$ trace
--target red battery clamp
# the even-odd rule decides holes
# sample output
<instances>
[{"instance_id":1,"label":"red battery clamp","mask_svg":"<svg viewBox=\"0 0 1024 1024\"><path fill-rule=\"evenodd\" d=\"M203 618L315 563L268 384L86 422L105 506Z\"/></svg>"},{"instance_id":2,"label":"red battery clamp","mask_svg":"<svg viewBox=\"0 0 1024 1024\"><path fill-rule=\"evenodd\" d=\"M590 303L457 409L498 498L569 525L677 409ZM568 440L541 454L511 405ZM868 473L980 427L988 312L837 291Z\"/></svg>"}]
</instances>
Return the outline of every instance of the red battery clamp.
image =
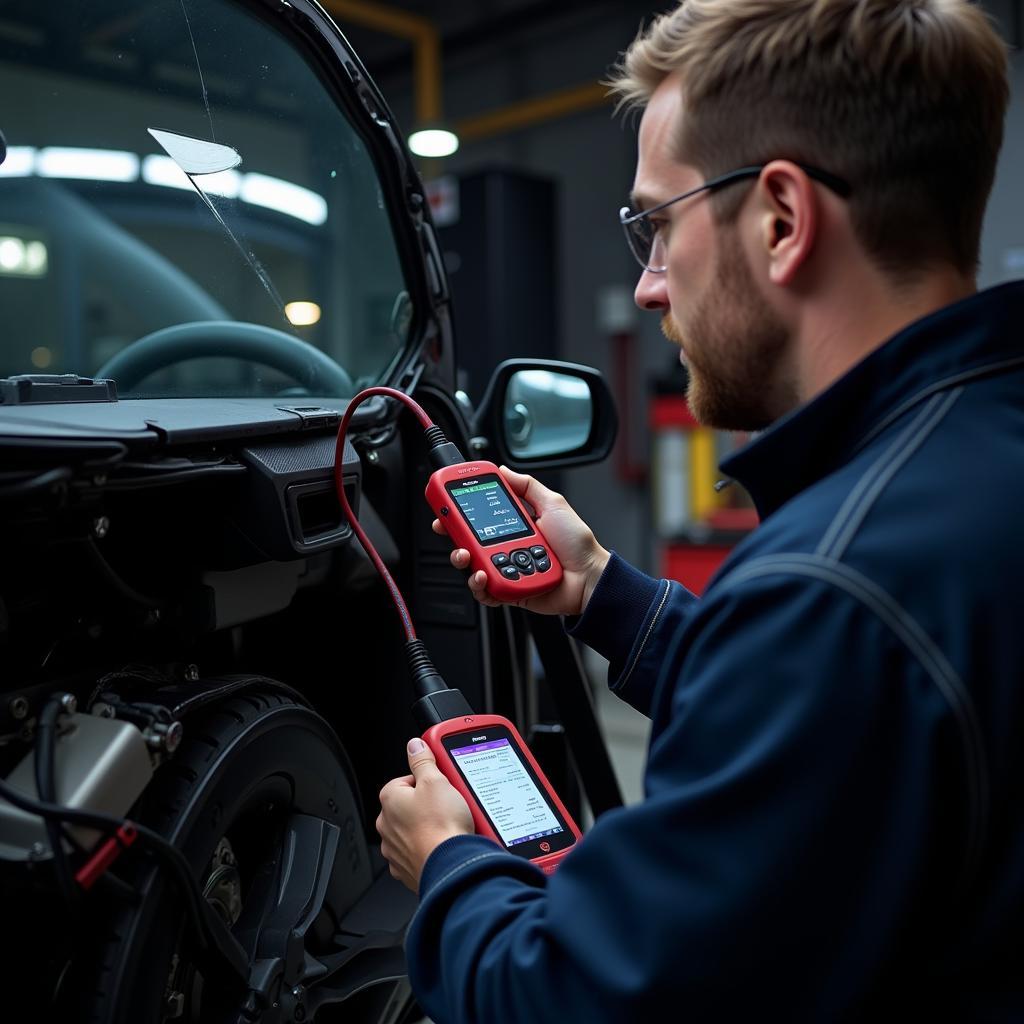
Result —
<instances>
[{"instance_id":1,"label":"red battery clamp","mask_svg":"<svg viewBox=\"0 0 1024 1024\"><path fill-rule=\"evenodd\" d=\"M483 460L446 465L432 473L425 490L425 497L455 545L470 551L470 572L483 570L487 577L487 591L497 600L514 603L553 589L562 581L562 569L546 541L521 503L513 493L496 465Z\"/></svg>"},{"instance_id":2,"label":"red battery clamp","mask_svg":"<svg viewBox=\"0 0 1024 1024\"><path fill-rule=\"evenodd\" d=\"M335 466L336 491L346 519L388 587L406 632L406 652L418 697L412 710L441 772L468 803L477 833L487 837L509 852L527 858L549 874L580 839L582 834L511 721L498 715L476 715L460 691L447 687L416 634L401 592L351 509L342 480L343 453L348 422L359 403L376 394L401 401L416 415L425 432L431 459L437 468L429 480L424 495L456 546L470 550L472 571L483 570L487 575L487 589L494 598L512 603L554 589L562 579L563 571L534 522L493 463L480 460L468 462L415 401L403 393L385 386L363 390L350 401L338 431Z\"/></svg>"}]
</instances>

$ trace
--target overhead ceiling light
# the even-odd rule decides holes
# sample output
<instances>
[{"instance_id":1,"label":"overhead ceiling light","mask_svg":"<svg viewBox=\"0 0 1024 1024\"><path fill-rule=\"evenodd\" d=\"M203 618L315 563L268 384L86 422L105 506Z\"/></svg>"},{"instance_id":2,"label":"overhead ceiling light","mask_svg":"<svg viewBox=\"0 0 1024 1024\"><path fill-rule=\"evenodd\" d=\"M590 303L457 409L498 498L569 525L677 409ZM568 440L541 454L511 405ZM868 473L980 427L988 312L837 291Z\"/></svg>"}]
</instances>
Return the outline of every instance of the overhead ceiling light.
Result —
<instances>
[{"instance_id":1,"label":"overhead ceiling light","mask_svg":"<svg viewBox=\"0 0 1024 1024\"><path fill-rule=\"evenodd\" d=\"M41 277L46 275L48 267L48 253L45 243L37 239L29 240L13 236L1 236L0 241L0 276Z\"/></svg>"},{"instance_id":2,"label":"overhead ceiling light","mask_svg":"<svg viewBox=\"0 0 1024 1024\"><path fill-rule=\"evenodd\" d=\"M188 176L172 158L156 154L151 154L143 157L141 177L146 183L187 190L193 187ZM242 176L236 170L226 170L215 173L208 173L196 176L196 183L203 191L228 198L236 198L240 193Z\"/></svg>"},{"instance_id":3,"label":"overhead ceiling light","mask_svg":"<svg viewBox=\"0 0 1024 1024\"><path fill-rule=\"evenodd\" d=\"M30 355L31 362L37 369L45 369L51 366L53 359L53 351L49 348L44 346L40 346L33 349Z\"/></svg>"},{"instance_id":4,"label":"overhead ceiling light","mask_svg":"<svg viewBox=\"0 0 1024 1024\"><path fill-rule=\"evenodd\" d=\"M140 160L136 154L122 151L64 147L47 147L38 151L35 163L36 174L45 177L122 182L130 182L138 179Z\"/></svg>"},{"instance_id":5,"label":"overhead ceiling light","mask_svg":"<svg viewBox=\"0 0 1024 1024\"><path fill-rule=\"evenodd\" d=\"M310 326L317 323L321 318L321 309L319 305L310 301L293 301L285 304L285 314L290 323L296 326Z\"/></svg>"},{"instance_id":6,"label":"overhead ceiling light","mask_svg":"<svg viewBox=\"0 0 1024 1024\"><path fill-rule=\"evenodd\" d=\"M140 178L148 184L186 190L192 188L189 177L175 159L161 154L149 154L141 158L132 152L54 146L38 149L31 147L8 147L6 158L0 168L0 178L37 175L41 177L118 182L131 182ZM230 167L217 171L193 172L198 186L206 193L229 198L240 198L246 202L294 217L314 226L324 225L328 217L328 204L323 196L307 188L272 176L255 173L243 174ZM234 154L230 147L218 147Z\"/></svg>"},{"instance_id":7,"label":"overhead ceiling light","mask_svg":"<svg viewBox=\"0 0 1024 1024\"><path fill-rule=\"evenodd\" d=\"M35 162L36 148L27 146L8 147L6 158L0 168L0 177L28 176L32 174Z\"/></svg>"},{"instance_id":8,"label":"overhead ceiling light","mask_svg":"<svg viewBox=\"0 0 1024 1024\"><path fill-rule=\"evenodd\" d=\"M243 178L241 189L241 197L245 202L271 209L293 216L315 226L321 225L327 220L328 208L325 199L313 191L284 180L256 173L247 173Z\"/></svg>"},{"instance_id":9,"label":"overhead ceiling light","mask_svg":"<svg viewBox=\"0 0 1024 1024\"><path fill-rule=\"evenodd\" d=\"M411 151L418 156L436 158L448 156L456 152L459 147L459 140L457 135L449 130L435 127L422 129L415 132L408 138L408 144Z\"/></svg>"}]
</instances>

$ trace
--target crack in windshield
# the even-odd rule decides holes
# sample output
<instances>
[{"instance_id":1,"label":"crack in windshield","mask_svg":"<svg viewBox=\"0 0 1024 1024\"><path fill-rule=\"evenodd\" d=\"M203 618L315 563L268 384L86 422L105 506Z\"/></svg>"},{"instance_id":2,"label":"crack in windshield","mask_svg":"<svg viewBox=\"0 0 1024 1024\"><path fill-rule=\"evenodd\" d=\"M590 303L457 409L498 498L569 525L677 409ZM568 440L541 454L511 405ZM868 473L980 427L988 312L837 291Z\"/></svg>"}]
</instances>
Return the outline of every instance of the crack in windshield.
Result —
<instances>
[{"instance_id":1,"label":"crack in windshield","mask_svg":"<svg viewBox=\"0 0 1024 1024\"><path fill-rule=\"evenodd\" d=\"M269 275L252 250L244 245L227 223L208 192L198 180L201 176L224 173L242 164L241 155L233 147L217 143L211 104L192 26L185 0L179 0L195 60L204 105L210 127L211 142L151 127L146 129L184 173L200 198L258 279L284 321L290 325L284 301Z\"/></svg>"},{"instance_id":2,"label":"crack in windshield","mask_svg":"<svg viewBox=\"0 0 1024 1024\"><path fill-rule=\"evenodd\" d=\"M286 321L285 304L269 275L252 251L245 247L230 228L198 179L204 176L222 174L232 171L242 163L242 158L236 149L227 145L193 138L164 130L150 127L147 131L181 170L244 259L260 280L275 306Z\"/></svg>"},{"instance_id":3,"label":"crack in windshield","mask_svg":"<svg viewBox=\"0 0 1024 1024\"><path fill-rule=\"evenodd\" d=\"M210 124L211 140L216 143L216 137L209 97L202 69L195 38L186 6L185 0L180 0L181 6L196 62L203 98Z\"/></svg>"},{"instance_id":4,"label":"crack in windshield","mask_svg":"<svg viewBox=\"0 0 1024 1024\"><path fill-rule=\"evenodd\" d=\"M395 206L367 139L272 13L228 0L66 0L59 5L19 3L15 18L26 42L0 52L0 94L32 98L4 108L0 144L0 302L6 324L0 334L0 377L25 371L120 376L121 395L285 396L349 393L354 383L372 384L389 371L418 325L396 238ZM29 37L49 40L58 32L67 34L61 48L30 44ZM342 368L351 385L315 358L316 350ZM165 344L163 332L189 326L188 336ZM159 342L162 362L146 361ZM315 350L287 345L294 338Z\"/></svg>"}]
</instances>

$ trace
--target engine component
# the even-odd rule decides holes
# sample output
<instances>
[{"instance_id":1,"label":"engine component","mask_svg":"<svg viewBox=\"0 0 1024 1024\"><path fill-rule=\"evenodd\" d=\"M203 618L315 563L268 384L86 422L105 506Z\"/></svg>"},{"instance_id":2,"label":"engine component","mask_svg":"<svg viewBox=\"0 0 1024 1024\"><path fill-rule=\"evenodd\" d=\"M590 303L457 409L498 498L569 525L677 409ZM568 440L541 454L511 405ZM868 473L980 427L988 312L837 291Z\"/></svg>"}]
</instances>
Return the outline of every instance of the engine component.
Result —
<instances>
[{"instance_id":1,"label":"engine component","mask_svg":"<svg viewBox=\"0 0 1024 1024\"><path fill-rule=\"evenodd\" d=\"M56 796L60 805L74 809L123 817L150 781L153 771L150 754L144 734L129 722L76 713L64 718L56 746L55 761ZM4 801L0 803L0 859L22 861L50 856L52 852L43 820ZM9 785L31 799L38 799L34 768L34 752L30 751L6 779ZM80 826L68 826L68 833L83 847L90 850L101 834L97 830Z\"/></svg>"}]
</instances>

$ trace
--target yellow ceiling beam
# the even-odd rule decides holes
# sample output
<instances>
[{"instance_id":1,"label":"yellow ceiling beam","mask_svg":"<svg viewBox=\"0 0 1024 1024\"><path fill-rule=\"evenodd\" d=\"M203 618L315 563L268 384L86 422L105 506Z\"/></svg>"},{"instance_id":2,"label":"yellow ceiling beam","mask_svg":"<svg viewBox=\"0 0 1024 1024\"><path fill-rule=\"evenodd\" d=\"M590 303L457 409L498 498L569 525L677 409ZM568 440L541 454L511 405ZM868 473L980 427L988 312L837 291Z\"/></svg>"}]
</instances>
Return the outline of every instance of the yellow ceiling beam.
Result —
<instances>
[{"instance_id":1,"label":"yellow ceiling beam","mask_svg":"<svg viewBox=\"0 0 1024 1024\"><path fill-rule=\"evenodd\" d=\"M442 80L440 35L433 23L427 19L403 10L363 0L322 0L327 11L341 20L411 41L414 51L414 94L416 127L442 124ZM559 90L542 96L507 105L485 113L464 119L454 126L460 139L468 141L507 133L606 105L609 101L606 88L595 82Z\"/></svg>"},{"instance_id":2,"label":"yellow ceiling beam","mask_svg":"<svg viewBox=\"0 0 1024 1024\"><path fill-rule=\"evenodd\" d=\"M488 112L461 120L454 126L459 138L467 141L507 133L606 105L610 102L606 87L594 82L559 90L545 95L507 105Z\"/></svg>"},{"instance_id":3,"label":"yellow ceiling beam","mask_svg":"<svg viewBox=\"0 0 1024 1024\"><path fill-rule=\"evenodd\" d=\"M391 7L359 0L323 0L325 10L343 20L411 41L414 49L414 90L415 114L418 126L441 122L442 117L441 60L440 36L435 26L428 19Z\"/></svg>"}]
</instances>

